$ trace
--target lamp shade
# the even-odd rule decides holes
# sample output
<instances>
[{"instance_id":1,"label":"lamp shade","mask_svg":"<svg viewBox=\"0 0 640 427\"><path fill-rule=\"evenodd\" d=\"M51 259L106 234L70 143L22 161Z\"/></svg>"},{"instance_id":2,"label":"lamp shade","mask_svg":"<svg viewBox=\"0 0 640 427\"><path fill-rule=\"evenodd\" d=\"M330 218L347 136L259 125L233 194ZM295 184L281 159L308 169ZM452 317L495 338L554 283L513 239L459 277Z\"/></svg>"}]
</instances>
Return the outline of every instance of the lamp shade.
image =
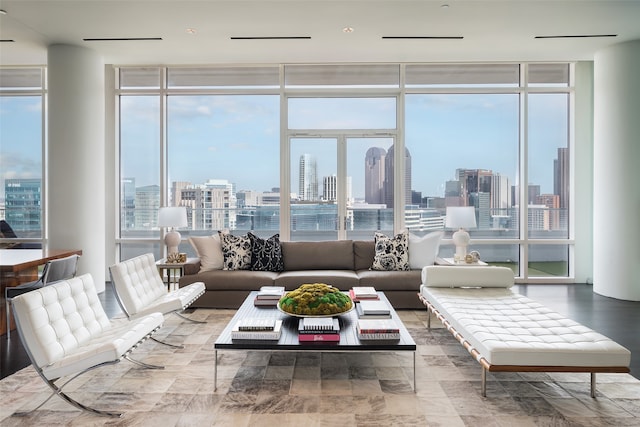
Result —
<instances>
[{"instance_id":1,"label":"lamp shade","mask_svg":"<svg viewBox=\"0 0 640 427\"><path fill-rule=\"evenodd\" d=\"M447 228L454 229L463 228L467 229L476 227L475 207L471 206L459 206L455 207L446 207L446 214L445 227Z\"/></svg>"},{"instance_id":2,"label":"lamp shade","mask_svg":"<svg viewBox=\"0 0 640 427\"><path fill-rule=\"evenodd\" d=\"M187 219L186 207L160 207L158 215L158 227L171 227L175 228L184 227L188 226Z\"/></svg>"}]
</instances>

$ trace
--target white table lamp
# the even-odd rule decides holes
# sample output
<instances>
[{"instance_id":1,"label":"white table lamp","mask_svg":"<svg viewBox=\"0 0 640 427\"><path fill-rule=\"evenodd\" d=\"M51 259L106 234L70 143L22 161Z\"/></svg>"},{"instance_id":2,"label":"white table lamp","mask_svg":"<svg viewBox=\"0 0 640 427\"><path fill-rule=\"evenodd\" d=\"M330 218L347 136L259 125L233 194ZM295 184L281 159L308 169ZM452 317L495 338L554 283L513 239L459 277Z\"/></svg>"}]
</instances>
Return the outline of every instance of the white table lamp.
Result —
<instances>
[{"instance_id":1,"label":"white table lamp","mask_svg":"<svg viewBox=\"0 0 640 427\"><path fill-rule=\"evenodd\" d=\"M455 259L462 261L465 259L470 239L469 233L464 229L475 228L476 226L475 209L473 206L464 206L460 207L446 207L446 213L445 228L458 229L452 236L452 239L456 247Z\"/></svg>"},{"instance_id":2,"label":"white table lamp","mask_svg":"<svg viewBox=\"0 0 640 427\"><path fill-rule=\"evenodd\" d=\"M163 227L172 228L165 235L164 241L167 247L167 255L178 253L178 247L181 241L181 236L179 232L174 229L176 228L188 226L187 219L186 207L162 207L159 209L158 220L158 226Z\"/></svg>"}]
</instances>

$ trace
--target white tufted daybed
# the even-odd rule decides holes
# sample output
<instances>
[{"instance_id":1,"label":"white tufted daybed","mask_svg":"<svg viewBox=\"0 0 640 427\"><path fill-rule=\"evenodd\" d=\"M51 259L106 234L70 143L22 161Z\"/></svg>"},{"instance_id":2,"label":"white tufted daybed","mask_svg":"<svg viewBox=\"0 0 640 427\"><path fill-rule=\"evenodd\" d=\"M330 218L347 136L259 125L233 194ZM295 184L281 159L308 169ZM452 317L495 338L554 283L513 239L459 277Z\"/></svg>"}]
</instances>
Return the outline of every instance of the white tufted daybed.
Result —
<instances>
[{"instance_id":1,"label":"white tufted daybed","mask_svg":"<svg viewBox=\"0 0 640 427\"><path fill-rule=\"evenodd\" d=\"M486 396L486 372L583 372L591 374L591 396L595 398L595 373L629 373L630 351L608 338L572 320L568 319L537 302L514 292L511 288L514 283L514 275L510 269L502 267L447 266L428 266L423 269L419 297L429 312L429 327L432 312L482 366L482 396Z\"/></svg>"},{"instance_id":2,"label":"white tufted daybed","mask_svg":"<svg viewBox=\"0 0 640 427\"><path fill-rule=\"evenodd\" d=\"M105 313L97 294L93 279L89 273L74 278L57 282L42 288L12 298L12 302L18 333L35 370L52 389L53 395L29 412L35 411L56 394L75 407L98 415L115 416L122 416L122 414L98 410L87 406L73 399L62 391L63 387L78 376L90 370L126 359L144 367L157 369L162 367L148 364L132 359L130 353L160 328L164 320L162 313L151 313L133 320L124 319L110 320ZM60 386L55 383L64 377L70 377Z\"/></svg>"}]
</instances>

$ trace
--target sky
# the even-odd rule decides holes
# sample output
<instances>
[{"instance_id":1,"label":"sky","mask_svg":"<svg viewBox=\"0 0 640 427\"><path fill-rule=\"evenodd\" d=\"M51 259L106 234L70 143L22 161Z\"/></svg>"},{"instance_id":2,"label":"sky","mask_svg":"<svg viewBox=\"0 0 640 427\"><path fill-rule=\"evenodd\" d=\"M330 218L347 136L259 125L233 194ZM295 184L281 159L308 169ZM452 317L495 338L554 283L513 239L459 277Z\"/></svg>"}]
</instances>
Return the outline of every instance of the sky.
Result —
<instances>
[{"instance_id":1,"label":"sky","mask_svg":"<svg viewBox=\"0 0 640 427\"><path fill-rule=\"evenodd\" d=\"M188 181L199 185L210 179L226 179L235 183L237 190L267 191L280 186L279 96L275 95L249 95L245 96L169 96L167 101L168 121L167 139L169 143L168 158L169 181ZM518 165L518 94L407 94L405 113L405 143L412 157L412 190L421 191L423 196L442 196L445 182L454 178L456 168L487 169L508 176L512 185L516 184ZM0 198L4 198L4 178L38 178L41 174L41 106L38 97L0 98ZM159 100L157 96L129 96L122 98L121 133L122 177L135 177L137 186L159 184L160 148ZM301 129L342 129L385 129L395 127L395 98L377 98L372 100L342 99L294 99L290 101L290 128ZM567 94L539 94L531 96L529 106L529 183L540 185L542 193L553 193L553 161L557 156L557 147L567 147ZM291 191L298 192L297 173L300 154L311 151L317 158L320 183L323 176L336 174L337 146L334 139L293 140L290 155L292 164ZM389 137L370 140L352 139L347 142L347 175L352 177L355 197L363 197L364 154L369 146L388 148L392 141Z\"/></svg>"}]
</instances>

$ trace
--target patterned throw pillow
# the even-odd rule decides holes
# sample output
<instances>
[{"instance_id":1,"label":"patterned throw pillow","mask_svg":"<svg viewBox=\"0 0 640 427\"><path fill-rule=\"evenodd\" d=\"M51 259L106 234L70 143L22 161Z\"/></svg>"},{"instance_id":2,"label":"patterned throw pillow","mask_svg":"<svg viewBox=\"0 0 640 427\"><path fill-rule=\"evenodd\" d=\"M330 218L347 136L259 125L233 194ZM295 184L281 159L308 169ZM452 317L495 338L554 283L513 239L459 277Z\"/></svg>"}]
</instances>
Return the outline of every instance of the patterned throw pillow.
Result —
<instances>
[{"instance_id":1,"label":"patterned throw pillow","mask_svg":"<svg viewBox=\"0 0 640 427\"><path fill-rule=\"evenodd\" d=\"M391 271L395 271L399 270L404 271L410 270L409 263L408 238L408 232L406 231L393 237L389 237L382 233L378 232L374 233L375 251L374 259L371 270Z\"/></svg>"},{"instance_id":2,"label":"patterned throw pillow","mask_svg":"<svg viewBox=\"0 0 640 427\"><path fill-rule=\"evenodd\" d=\"M247 236L235 236L231 234L225 233L218 231L220 238L224 260L223 270L247 270L251 268L251 242Z\"/></svg>"},{"instance_id":3,"label":"patterned throw pillow","mask_svg":"<svg viewBox=\"0 0 640 427\"><path fill-rule=\"evenodd\" d=\"M279 239L279 234L275 234L267 239L263 239L250 232L248 234L251 244L251 270L264 271L274 271L278 272L284 270L284 266L281 247Z\"/></svg>"}]
</instances>

